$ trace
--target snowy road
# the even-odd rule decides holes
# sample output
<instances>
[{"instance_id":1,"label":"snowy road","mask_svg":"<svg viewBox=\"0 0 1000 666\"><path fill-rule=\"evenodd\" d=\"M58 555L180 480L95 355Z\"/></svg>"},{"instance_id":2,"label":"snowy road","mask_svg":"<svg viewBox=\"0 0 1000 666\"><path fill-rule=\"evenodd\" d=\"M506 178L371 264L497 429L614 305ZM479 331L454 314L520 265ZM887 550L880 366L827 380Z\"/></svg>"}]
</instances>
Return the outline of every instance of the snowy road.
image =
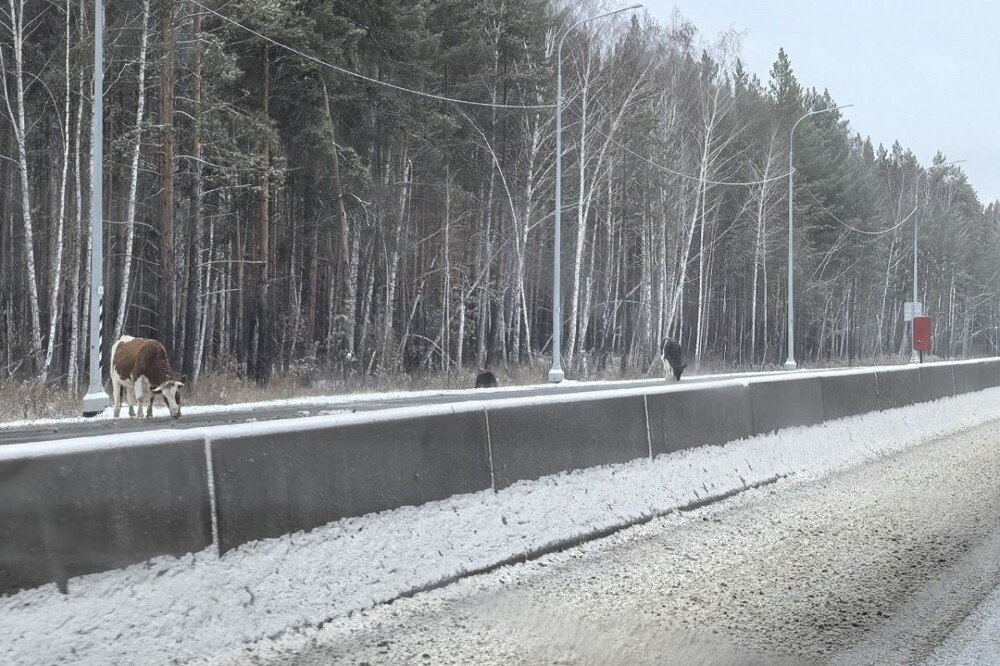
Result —
<instances>
[{"instance_id":1,"label":"snowy road","mask_svg":"<svg viewBox=\"0 0 1000 666\"><path fill-rule=\"evenodd\" d=\"M785 481L688 513L671 515L565 552L460 581L443 589L382 606L247 651L236 660L218 662L277 666L335 664L764 664L787 663L874 664L996 664L1000 602L1000 429L994 422L810 482Z\"/></svg>"}]
</instances>

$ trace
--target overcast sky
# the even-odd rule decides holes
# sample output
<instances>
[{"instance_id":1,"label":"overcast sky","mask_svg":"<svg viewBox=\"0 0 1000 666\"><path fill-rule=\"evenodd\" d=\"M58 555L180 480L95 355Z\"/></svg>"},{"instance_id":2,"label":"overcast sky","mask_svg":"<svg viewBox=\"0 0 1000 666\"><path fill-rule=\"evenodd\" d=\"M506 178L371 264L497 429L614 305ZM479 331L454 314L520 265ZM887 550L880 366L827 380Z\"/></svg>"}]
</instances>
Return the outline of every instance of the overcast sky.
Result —
<instances>
[{"instance_id":1,"label":"overcast sky","mask_svg":"<svg viewBox=\"0 0 1000 666\"><path fill-rule=\"evenodd\" d=\"M951 160L966 159L962 167L984 204L1000 198L1000 124L997 101L1000 88L1000 3L983 0L968 1L832 0L824 3L784 0L644 0L645 8L662 23L668 23L675 8L697 27L702 39L714 41L720 33L731 28L743 34L743 61L765 84L779 47L786 49L796 78L804 88L828 89L837 103L856 105L842 111L854 130L889 148L896 139L926 166L939 149Z\"/></svg>"}]
</instances>

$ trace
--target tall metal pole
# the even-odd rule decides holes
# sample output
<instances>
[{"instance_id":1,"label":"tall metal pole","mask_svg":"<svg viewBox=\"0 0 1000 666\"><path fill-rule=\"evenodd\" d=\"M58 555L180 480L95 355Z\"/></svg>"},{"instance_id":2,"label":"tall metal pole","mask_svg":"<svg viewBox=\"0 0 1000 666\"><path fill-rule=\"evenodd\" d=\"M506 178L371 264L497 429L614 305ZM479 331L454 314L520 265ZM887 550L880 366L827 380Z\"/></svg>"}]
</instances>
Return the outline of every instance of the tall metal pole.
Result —
<instances>
[{"instance_id":1,"label":"tall metal pole","mask_svg":"<svg viewBox=\"0 0 1000 666\"><path fill-rule=\"evenodd\" d=\"M557 383L563 380L565 375L561 367L561 152L561 119L562 97L561 54L565 33L558 46L557 57L557 97L556 120L555 208L554 215L555 228L553 270L553 294L552 315L553 319L552 364L548 377L550 382Z\"/></svg>"},{"instance_id":2,"label":"tall metal pole","mask_svg":"<svg viewBox=\"0 0 1000 666\"><path fill-rule=\"evenodd\" d=\"M800 122L809 116L853 106L852 104L811 111L800 117L794 124L790 134L789 157L789 196L788 219L788 264L787 271L788 275L787 342L787 360L783 366L784 370L795 370L797 366L794 356L794 259L793 226L794 215L793 200L794 165L793 158L794 132Z\"/></svg>"},{"instance_id":3,"label":"tall metal pole","mask_svg":"<svg viewBox=\"0 0 1000 666\"><path fill-rule=\"evenodd\" d=\"M83 416L94 416L102 412L108 405L108 397L102 385L101 364L102 335L101 328L103 301L103 69L103 46L104 12L103 0L95 0L94 83L92 102L92 136L93 146L91 210L92 239L91 244L90 351L90 385L83 401Z\"/></svg>"},{"instance_id":4,"label":"tall metal pole","mask_svg":"<svg viewBox=\"0 0 1000 666\"><path fill-rule=\"evenodd\" d=\"M912 325L913 327L913 318L917 315L916 310L918 299L918 228L919 214L914 219L913 246L913 292L912 301L914 310L911 313L911 355L910 362L916 363L920 361L920 356L917 350L913 347L914 339ZM959 163L965 162L965 160L956 160L930 166L927 170ZM919 188L919 179L925 172L921 172L918 176L915 182L915 187Z\"/></svg>"},{"instance_id":5,"label":"tall metal pole","mask_svg":"<svg viewBox=\"0 0 1000 666\"><path fill-rule=\"evenodd\" d=\"M623 12L641 8L641 3L631 6L580 20L570 26L562 35L557 50L557 88L556 123L555 205L554 218L555 225L553 273L553 305L552 309L553 327L552 350L552 365L548 377L550 382L557 383L562 381L565 375L561 365L561 168L561 130L562 88L561 55L564 40L573 29L584 23Z\"/></svg>"},{"instance_id":6,"label":"tall metal pole","mask_svg":"<svg viewBox=\"0 0 1000 666\"><path fill-rule=\"evenodd\" d=\"M910 362L920 362L920 357L914 345L914 338L913 325L916 314L916 304L918 300L918 228L919 214L914 219L913 246L913 292L912 301L914 310L911 313L911 355ZM919 183L919 177L916 182Z\"/></svg>"}]
</instances>

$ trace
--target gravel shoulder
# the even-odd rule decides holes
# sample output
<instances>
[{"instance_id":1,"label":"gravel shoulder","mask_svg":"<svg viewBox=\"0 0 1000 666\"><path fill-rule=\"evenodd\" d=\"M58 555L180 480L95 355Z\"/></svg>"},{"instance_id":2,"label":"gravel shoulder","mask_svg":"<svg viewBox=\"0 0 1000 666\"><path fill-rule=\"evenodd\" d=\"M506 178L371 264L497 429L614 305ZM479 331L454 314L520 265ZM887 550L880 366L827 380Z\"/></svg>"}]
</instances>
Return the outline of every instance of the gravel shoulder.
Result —
<instances>
[{"instance_id":1,"label":"gravel shoulder","mask_svg":"<svg viewBox=\"0 0 1000 666\"><path fill-rule=\"evenodd\" d=\"M922 664L1000 585L1000 435L994 422L813 481L784 481L693 512L671 515L564 552L461 581L446 588L405 599L248 649L244 654L214 663L275 665L398 664Z\"/></svg>"}]
</instances>

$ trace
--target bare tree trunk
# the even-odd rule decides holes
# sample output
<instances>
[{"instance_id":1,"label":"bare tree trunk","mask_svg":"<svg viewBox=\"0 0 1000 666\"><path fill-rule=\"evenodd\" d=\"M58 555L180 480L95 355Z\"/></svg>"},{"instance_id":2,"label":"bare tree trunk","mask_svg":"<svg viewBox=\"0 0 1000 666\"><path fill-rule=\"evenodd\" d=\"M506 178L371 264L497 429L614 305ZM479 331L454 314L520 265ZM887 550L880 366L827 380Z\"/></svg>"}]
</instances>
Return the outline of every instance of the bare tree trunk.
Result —
<instances>
[{"instance_id":1,"label":"bare tree trunk","mask_svg":"<svg viewBox=\"0 0 1000 666\"><path fill-rule=\"evenodd\" d=\"M268 299L270 241L269 236L270 214L270 180L268 171L270 164L270 142L266 138L262 146L262 161L264 169L259 200L258 223L258 257L257 282L254 286L255 297L251 314L252 322L249 332L250 354L248 360L251 375L259 382L263 382L268 376L272 362ZM262 76L263 82L261 98L264 117L269 119L270 81L270 46L265 44L262 51Z\"/></svg>"},{"instance_id":2,"label":"bare tree trunk","mask_svg":"<svg viewBox=\"0 0 1000 666\"><path fill-rule=\"evenodd\" d=\"M592 59L588 57L584 77L581 104L580 137L578 150L579 172L579 189L577 205L577 240L575 250L573 284L570 296L570 309L568 326L569 336L566 347L566 354L572 364L577 348L578 321L580 316L581 276L584 246L587 238L587 222L591 205L602 179L609 148L614 140L612 138L639 92L646 75L645 71L636 73L634 82L621 99L614 102L616 110L609 120L607 132L601 132L604 136L604 140L597 152L589 182L586 176L587 166L591 159L587 155L587 143L589 79Z\"/></svg>"},{"instance_id":3,"label":"bare tree trunk","mask_svg":"<svg viewBox=\"0 0 1000 666\"><path fill-rule=\"evenodd\" d=\"M325 103L325 112L331 144L331 176L335 207L339 230L339 237L337 259L340 275L348 278L343 290L344 318L342 335L344 352L351 357L354 352L356 285L356 265L352 267L350 255L351 251L348 220L344 204L343 186L341 176L335 123L332 115L329 96L324 78L322 86ZM334 290L332 282L329 289Z\"/></svg>"},{"instance_id":4,"label":"bare tree trunk","mask_svg":"<svg viewBox=\"0 0 1000 666\"><path fill-rule=\"evenodd\" d=\"M444 260L443 286L442 290L443 310L439 335L442 350L441 359L441 369L447 373L449 379L448 383L450 387L451 353L450 344L451 290L450 237L451 215L451 189L452 185L450 171L450 164L447 164L445 178L445 209L443 250Z\"/></svg>"},{"instance_id":5,"label":"bare tree trunk","mask_svg":"<svg viewBox=\"0 0 1000 666\"><path fill-rule=\"evenodd\" d=\"M25 0L9 0L10 14L10 28L14 54L15 103L17 107L16 112L11 105L11 96L8 89L6 64L3 57L3 49L0 49L0 82L3 88L7 111L13 127L18 153L18 164L20 179L23 223L25 232L24 251L29 291L29 302L31 317L31 334L30 347L36 372L42 359L42 338L40 318L40 305L34 249L34 235L31 194L27 153L23 49L25 37Z\"/></svg>"},{"instance_id":6,"label":"bare tree trunk","mask_svg":"<svg viewBox=\"0 0 1000 666\"><path fill-rule=\"evenodd\" d=\"M482 217L482 237L480 242L481 260L482 269L485 273L485 279L480 287L477 323L477 366L484 369L489 361L487 351L487 340L489 329L492 299L490 293L492 282L492 268L493 204L496 174L495 169L490 175L488 191Z\"/></svg>"},{"instance_id":7,"label":"bare tree trunk","mask_svg":"<svg viewBox=\"0 0 1000 666\"><path fill-rule=\"evenodd\" d=\"M694 363L696 370L700 370L704 336L703 318L706 307L706 283L705 276L707 248L705 242L706 228L709 222L706 205L707 195L707 186L703 181L701 189L701 195L702 201L701 206L703 213L699 227L698 274L698 296L696 322Z\"/></svg>"},{"instance_id":8,"label":"bare tree trunk","mask_svg":"<svg viewBox=\"0 0 1000 666\"><path fill-rule=\"evenodd\" d=\"M368 337L368 331L374 300L375 264L375 252L373 244L369 259L367 263L366 280L365 289L363 294L361 324L361 328L359 338L360 347L358 352L363 353L367 351ZM370 358L374 359L375 353L374 349Z\"/></svg>"},{"instance_id":9,"label":"bare tree trunk","mask_svg":"<svg viewBox=\"0 0 1000 666\"><path fill-rule=\"evenodd\" d=\"M82 216L83 203L82 194L81 151L84 97L83 90L84 78L81 70L78 87L78 102L74 142L75 164L74 174L75 224L75 239L71 253L71 328L67 383L70 389L76 391L79 381L79 353L81 320L80 293L81 251L85 243Z\"/></svg>"},{"instance_id":10,"label":"bare tree trunk","mask_svg":"<svg viewBox=\"0 0 1000 666\"><path fill-rule=\"evenodd\" d=\"M192 365L192 374L196 382L202 369L206 341L207 325L212 297L210 289L212 271L199 268L198 277L205 282L199 299L198 330L198 338L195 348L195 354ZM205 258L202 262L210 262L215 258L214 237L215 227L214 222L210 222L208 248ZM216 291L219 291L218 280L217 276L216 281Z\"/></svg>"},{"instance_id":11,"label":"bare tree trunk","mask_svg":"<svg viewBox=\"0 0 1000 666\"><path fill-rule=\"evenodd\" d=\"M343 200L343 189L341 177L335 124L332 115L329 96L325 80L323 78L322 85L325 103L325 111L331 143L331 183L336 204L336 212L340 236L338 246L338 256L342 266L346 266L349 261L349 227Z\"/></svg>"},{"instance_id":12,"label":"bare tree trunk","mask_svg":"<svg viewBox=\"0 0 1000 666\"><path fill-rule=\"evenodd\" d=\"M60 180L56 238L56 246L53 259L49 327L45 360L42 372L42 380L46 379L51 368L56 341L56 336L60 315L62 276L68 173L69 166L71 99L72 94L70 70L70 32L71 0L66 0L65 45L65 88L62 173Z\"/></svg>"},{"instance_id":13,"label":"bare tree trunk","mask_svg":"<svg viewBox=\"0 0 1000 666\"><path fill-rule=\"evenodd\" d=\"M184 365L196 378L200 367L204 341L204 318L208 312L207 304L210 281L205 275L212 257L211 249L206 255L202 249L204 209L202 143L202 57L201 34L202 14L199 8L194 11L192 29L194 38L193 69L194 84L193 97L191 102L193 119L192 155L193 188L191 206L191 215L194 221L193 231L189 223L189 255L187 279L195 285L196 293L188 293L184 353Z\"/></svg>"},{"instance_id":14,"label":"bare tree trunk","mask_svg":"<svg viewBox=\"0 0 1000 666\"><path fill-rule=\"evenodd\" d=\"M359 277L360 249L361 242L357 232L352 235L347 235L350 246L350 257L346 287L344 291L344 300L343 315L345 322L344 344L345 348L345 359L349 361L353 360L357 353L356 343L357 321L357 312Z\"/></svg>"},{"instance_id":15,"label":"bare tree trunk","mask_svg":"<svg viewBox=\"0 0 1000 666\"><path fill-rule=\"evenodd\" d=\"M464 347L466 327L466 302L467 294L463 288L459 305L459 320L458 337L456 351L456 367L460 369L463 367L464 359Z\"/></svg>"},{"instance_id":16,"label":"bare tree trunk","mask_svg":"<svg viewBox=\"0 0 1000 666\"><path fill-rule=\"evenodd\" d=\"M577 230L573 268L573 279L570 297L568 331L569 335L564 352L571 367L575 358L580 289L581 266L586 235L587 217L589 213L588 191L586 186L588 119L590 84L590 74L593 61L587 54L580 103L579 137L577 149L579 189L577 203Z\"/></svg>"},{"instance_id":17,"label":"bare tree trunk","mask_svg":"<svg viewBox=\"0 0 1000 666\"><path fill-rule=\"evenodd\" d=\"M750 351L750 363L751 367L756 364L757 356L757 331L759 279L761 268L766 260L766 254L768 202L770 187L769 177L775 156L774 152L776 134L772 134L757 197L752 287ZM765 300L764 311L766 317L766 281L765 283ZM766 279L766 269L764 277Z\"/></svg>"},{"instance_id":18,"label":"bare tree trunk","mask_svg":"<svg viewBox=\"0 0 1000 666\"><path fill-rule=\"evenodd\" d=\"M160 86L160 117L162 149L160 164L160 262L158 284L159 300L157 310L159 332L170 355L175 356L179 350L173 349L175 320L174 305L175 264L174 249L174 184L173 169L174 147L174 55L173 0L161 0L161 42L163 51Z\"/></svg>"},{"instance_id":19,"label":"bare tree trunk","mask_svg":"<svg viewBox=\"0 0 1000 666\"><path fill-rule=\"evenodd\" d=\"M386 277L386 292L385 313L382 336L383 367L393 363L398 363L398 359L390 359L388 353L390 340L392 335L395 307L395 293L398 274L398 268L404 229L408 221L410 202L412 171L412 160L406 157L406 151L403 151L403 179L404 183L400 198L398 221L391 259L387 268Z\"/></svg>"},{"instance_id":20,"label":"bare tree trunk","mask_svg":"<svg viewBox=\"0 0 1000 666\"><path fill-rule=\"evenodd\" d=\"M124 333L130 296L132 265L135 233L136 195L139 175L138 171L145 106L145 79L147 59L148 35L148 21L150 10L150 0L144 0L142 29L139 66L135 137L133 142L128 203L126 218L125 238L125 249L121 285L119 292L119 305L114 327L113 340L118 340Z\"/></svg>"}]
</instances>

